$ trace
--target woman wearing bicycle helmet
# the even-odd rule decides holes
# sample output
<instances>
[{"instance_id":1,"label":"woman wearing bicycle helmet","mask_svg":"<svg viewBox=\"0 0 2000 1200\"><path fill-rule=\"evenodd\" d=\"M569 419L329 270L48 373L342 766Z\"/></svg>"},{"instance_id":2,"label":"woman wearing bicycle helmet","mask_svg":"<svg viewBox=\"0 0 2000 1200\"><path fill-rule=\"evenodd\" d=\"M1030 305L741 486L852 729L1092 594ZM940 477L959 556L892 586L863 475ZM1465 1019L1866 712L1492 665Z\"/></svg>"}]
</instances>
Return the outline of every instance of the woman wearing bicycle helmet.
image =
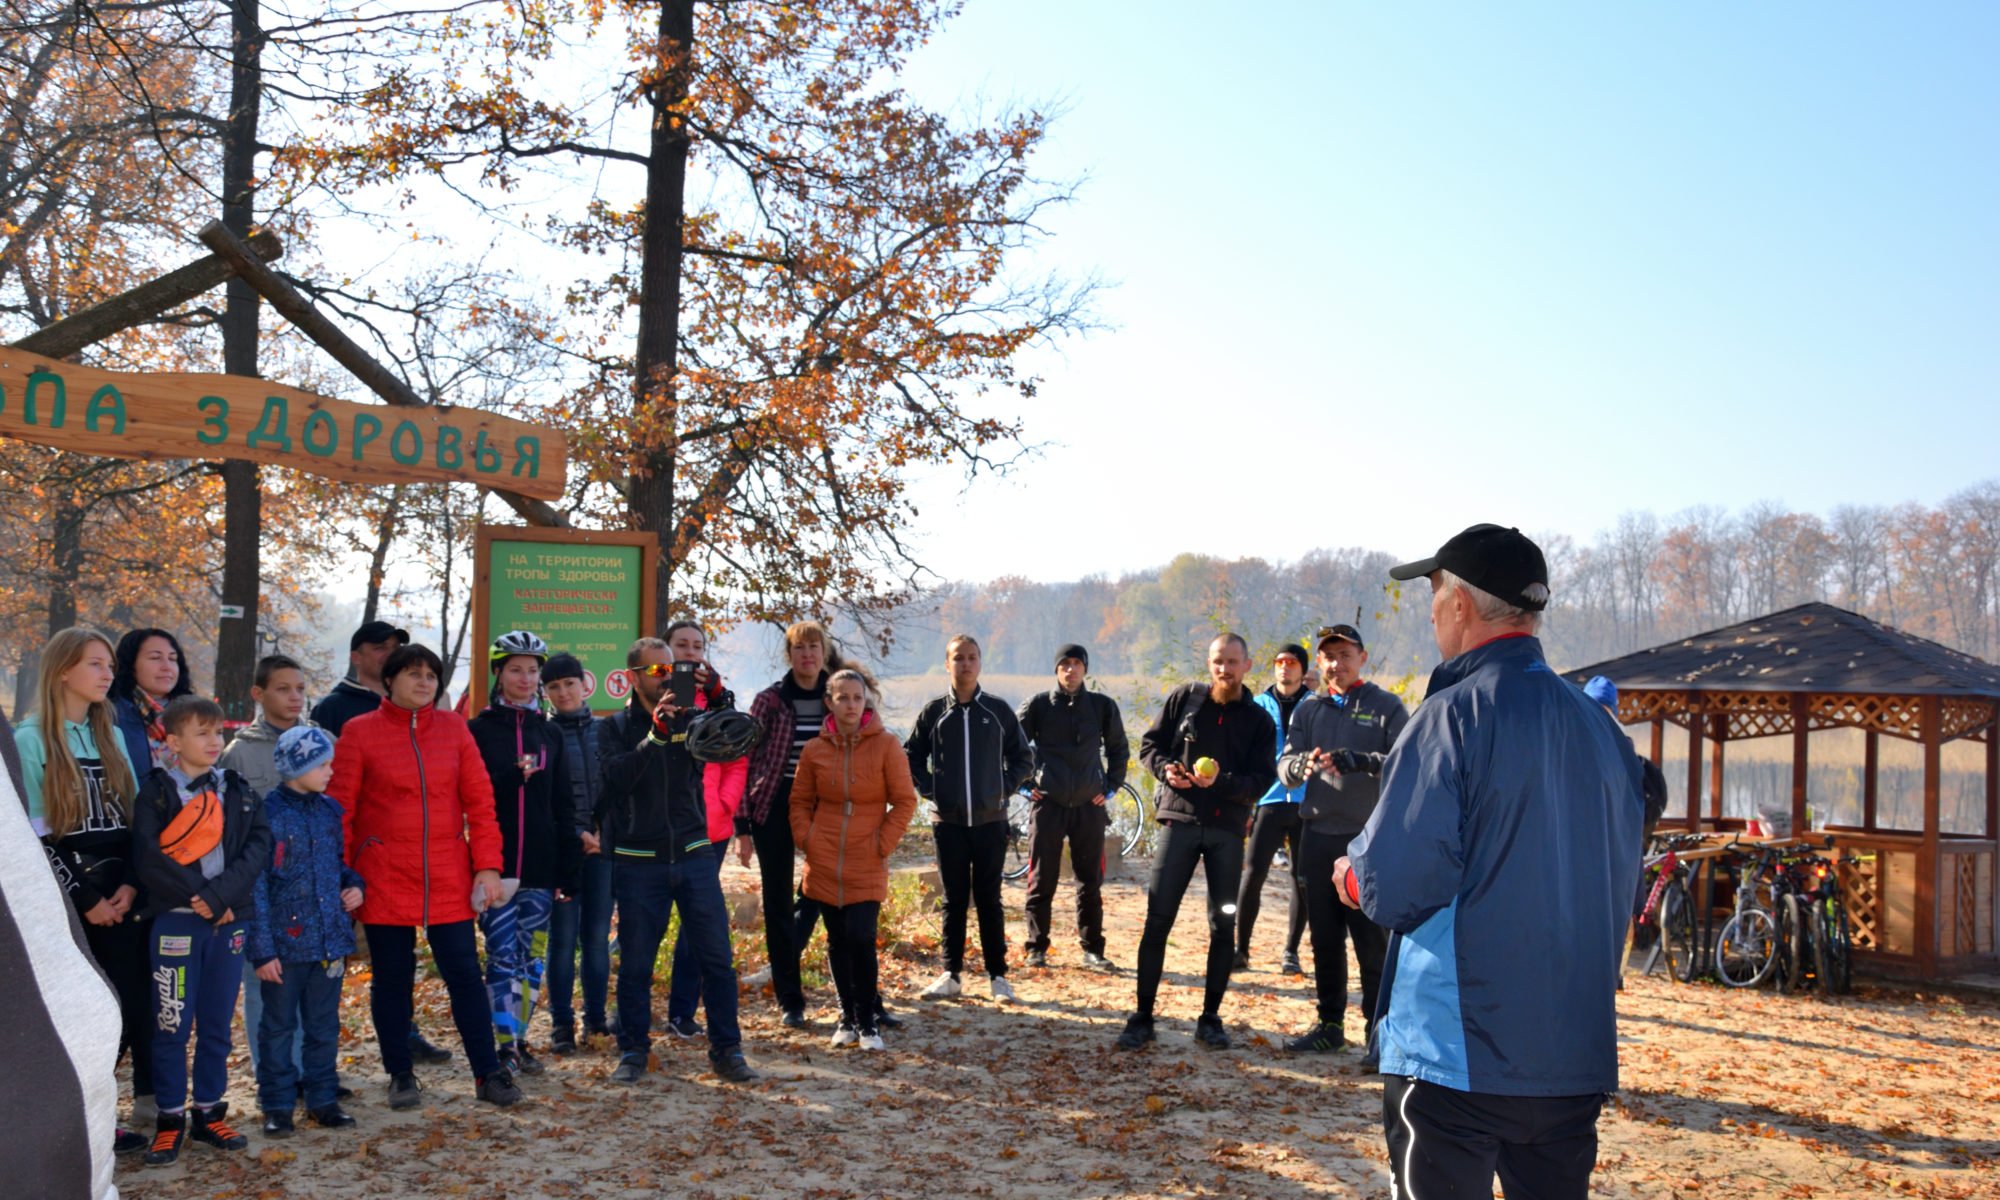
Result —
<instances>
[{"instance_id":1,"label":"woman wearing bicycle helmet","mask_svg":"<svg viewBox=\"0 0 2000 1200\"><path fill-rule=\"evenodd\" d=\"M540 1074L543 1065L529 1052L527 1030L545 967L547 936L556 893L568 894L576 887L583 851L574 823L572 794L562 738L542 712L540 672L549 655L545 642L532 632L516 630L500 635L488 650L492 684L487 707L468 723L492 783L497 820L502 836L503 903L479 914L486 945L486 979L498 1052L504 1066L516 1074Z\"/></svg>"},{"instance_id":2,"label":"woman wearing bicycle helmet","mask_svg":"<svg viewBox=\"0 0 2000 1200\"><path fill-rule=\"evenodd\" d=\"M884 1049L878 1021L877 926L888 883L887 861L914 816L917 798L907 759L896 739L883 734L872 686L859 671L844 669L831 676L827 685L828 718L821 734L804 749L792 784L788 816L796 843L805 849L806 863L801 886L806 897L821 904L828 931L828 959L842 1010L832 1044L835 1048L858 1044L867 1051Z\"/></svg>"}]
</instances>

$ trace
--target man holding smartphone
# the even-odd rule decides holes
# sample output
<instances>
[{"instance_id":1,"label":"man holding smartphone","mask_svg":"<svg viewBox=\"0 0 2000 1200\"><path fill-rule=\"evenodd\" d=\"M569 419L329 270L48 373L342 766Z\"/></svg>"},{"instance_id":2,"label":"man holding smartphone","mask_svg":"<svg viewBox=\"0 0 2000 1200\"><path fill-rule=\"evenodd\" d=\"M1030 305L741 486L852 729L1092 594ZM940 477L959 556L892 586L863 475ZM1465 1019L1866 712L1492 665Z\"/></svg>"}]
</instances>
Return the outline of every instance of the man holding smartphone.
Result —
<instances>
[{"instance_id":1,"label":"man holding smartphone","mask_svg":"<svg viewBox=\"0 0 2000 1200\"><path fill-rule=\"evenodd\" d=\"M700 966L711 1067L726 1082L749 1082L758 1078L741 1053L737 988L717 856L712 852L702 788L702 768L685 746L695 689L708 689L710 710L734 705L706 664L685 664L677 677L669 644L650 636L634 642L627 655L632 691L625 710L606 718L598 739L603 762L603 786L596 817L602 847L612 864L621 959L617 979L618 1040L622 1058L612 1077L620 1083L637 1083L647 1070L650 1053L653 967L672 912L678 909L685 938Z\"/></svg>"}]
</instances>

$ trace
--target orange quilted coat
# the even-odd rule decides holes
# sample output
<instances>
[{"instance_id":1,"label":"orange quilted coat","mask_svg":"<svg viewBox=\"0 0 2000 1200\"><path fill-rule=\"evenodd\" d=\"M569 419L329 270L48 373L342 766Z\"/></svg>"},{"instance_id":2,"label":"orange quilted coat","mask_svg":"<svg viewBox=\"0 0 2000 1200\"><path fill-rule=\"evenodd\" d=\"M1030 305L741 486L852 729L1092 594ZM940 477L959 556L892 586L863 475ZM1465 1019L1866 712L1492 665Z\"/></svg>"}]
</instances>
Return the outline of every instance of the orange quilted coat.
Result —
<instances>
[{"instance_id":1,"label":"orange quilted coat","mask_svg":"<svg viewBox=\"0 0 2000 1200\"><path fill-rule=\"evenodd\" d=\"M790 819L795 843L803 849L807 860L800 888L808 898L834 906L886 900L888 887L887 860L914 817L917 799L906 756L898 740L886 734L873 713L867 713L856 735L840 735L829 718L821 734L803 750L791 792Z\"/></svg>"}]
</instances>

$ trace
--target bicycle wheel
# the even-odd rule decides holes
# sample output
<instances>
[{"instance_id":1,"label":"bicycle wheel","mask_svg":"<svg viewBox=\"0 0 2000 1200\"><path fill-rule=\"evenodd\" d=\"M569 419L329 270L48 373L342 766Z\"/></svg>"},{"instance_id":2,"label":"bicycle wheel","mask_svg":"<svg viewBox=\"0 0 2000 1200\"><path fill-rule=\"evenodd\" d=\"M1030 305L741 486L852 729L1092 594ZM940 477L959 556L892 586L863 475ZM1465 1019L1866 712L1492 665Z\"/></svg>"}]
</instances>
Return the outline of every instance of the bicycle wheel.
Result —
<instances>
[{"instance_id":1,"label":"bicycle wheel","mask_svg":"<svg viewBox=\"0 0 2000 1200\"><path fill-rule=\"evenodd\" d=\"M1769 911L1759 908L1745 908L1729 919L1718 933L1714 956L1717 975L1725 985L1738 988L1750 987L1761 983L1770 976L1776 965L1778 938L1777 922Z\"/></svg>"},{"instance_id":2,"label":"bicycle wheel","mask_svg":"<svg viewBox=\"0 0 2000 1200\"><path fill-rule=\"evenodd\" d=\"M1778 938L1777 964L1772 972L1776 990L1783 994L1803 988L1810 959L1806 912L1798 895L1789 892L1780 898L1776 911Z\"/></svg>"},{"instance_id":3,"label":"bicycle wheel","mask_svg":"<svg viewBox=\"0 0 2000 1200\"><path fill-rule=\"evenodd\" d=\"M1005 879L1011 880L1020 878L1028 871L1030 863L1032 803L1026 793L1018 792L1009 795L1006 815L1007 837L1007 856L1003 874Z\"/></svg>"},{"instance_id":4,"label":"bicycle wheel","mask_svg":"<svg viewBox=\"0 0 2000 1200\"><path fill-rule=\"evenodd\" d=\"M1131 860L1146 831L1147 815L1144 801L1134 787L1127 782L1106 798L1108 824L1107 840L1119 846L1122 859Z\"/></svg>"},{"instance_id":5,"label":"bicycle wheel","mask_svg":"<svg viewBox=\"0 0 2000 1200\"><path fill-rule=\"evenodd\" d=\"M1852 985L1851 937L1846 910L1842 898L1837 895L1816 902L1820 918L1815 948L1821 994L1848 994Z\"/></svg>"},{"instance_id":6,"label":"bicycle wheel","mask_svg":"<svg viewBox=\"0 0 2000 1200\"><path fill-rule=\"evenodd\" d=\"M1682 881L1676 878L1669 881L1661 893L1658 918L1661 938L1671 977L1682 983L1691 982L1697 974L1696 930L1692 902Z\"/></svg>"}]
</instances>

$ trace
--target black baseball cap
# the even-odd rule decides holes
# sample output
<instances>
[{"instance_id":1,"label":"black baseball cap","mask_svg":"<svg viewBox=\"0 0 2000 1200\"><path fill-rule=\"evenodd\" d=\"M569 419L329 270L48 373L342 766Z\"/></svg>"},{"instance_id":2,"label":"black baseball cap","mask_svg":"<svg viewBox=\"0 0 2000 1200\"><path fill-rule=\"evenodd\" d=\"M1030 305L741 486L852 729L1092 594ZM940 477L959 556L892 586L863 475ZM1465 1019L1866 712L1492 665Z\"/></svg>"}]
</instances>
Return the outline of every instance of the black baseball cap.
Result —
<instances>
[{"instance_id":1,"label":"black baseball cap","mask_svg":"<svg viewBox=\"0 0 2000 1200\"><path fill-rule=\"evenodd\" d=\"M1450 539L1431 557L1391 568L1390 577L1405 581L1427 576L1442 568L1475 587L1521 609L1537 613L1546 607L1549 596L1547 564L1540 548L1516 528L1486 523L1473 525Z\"/></svg>"},{"instance_id":2,"label":"black baseball cap","mask_svg":"<svg viewBox=\"0 0 2000 1200\"><path fill-rule=\"evenodd\" d=\"M394 626L386 621L377 620L364 623L355 631L350 640L350 650L354 651L367 644L378 644L394 640L400 645L408 645L411 639L408 631Z\"/></svg>"},{"instance_id":3,"label":"black baseball cap","mask_svg":"<svg viewBox=\"0 0 2000 1200\"><path fill-rule=\"evenodd\" d=\"M1320 628L1316 636L1315 649L1322 647L1329 641L1340 640L1348 641L1365 652L1365 643L1360 633L1354 626L1342 623Z\"/></svg>"}]
</instances>

